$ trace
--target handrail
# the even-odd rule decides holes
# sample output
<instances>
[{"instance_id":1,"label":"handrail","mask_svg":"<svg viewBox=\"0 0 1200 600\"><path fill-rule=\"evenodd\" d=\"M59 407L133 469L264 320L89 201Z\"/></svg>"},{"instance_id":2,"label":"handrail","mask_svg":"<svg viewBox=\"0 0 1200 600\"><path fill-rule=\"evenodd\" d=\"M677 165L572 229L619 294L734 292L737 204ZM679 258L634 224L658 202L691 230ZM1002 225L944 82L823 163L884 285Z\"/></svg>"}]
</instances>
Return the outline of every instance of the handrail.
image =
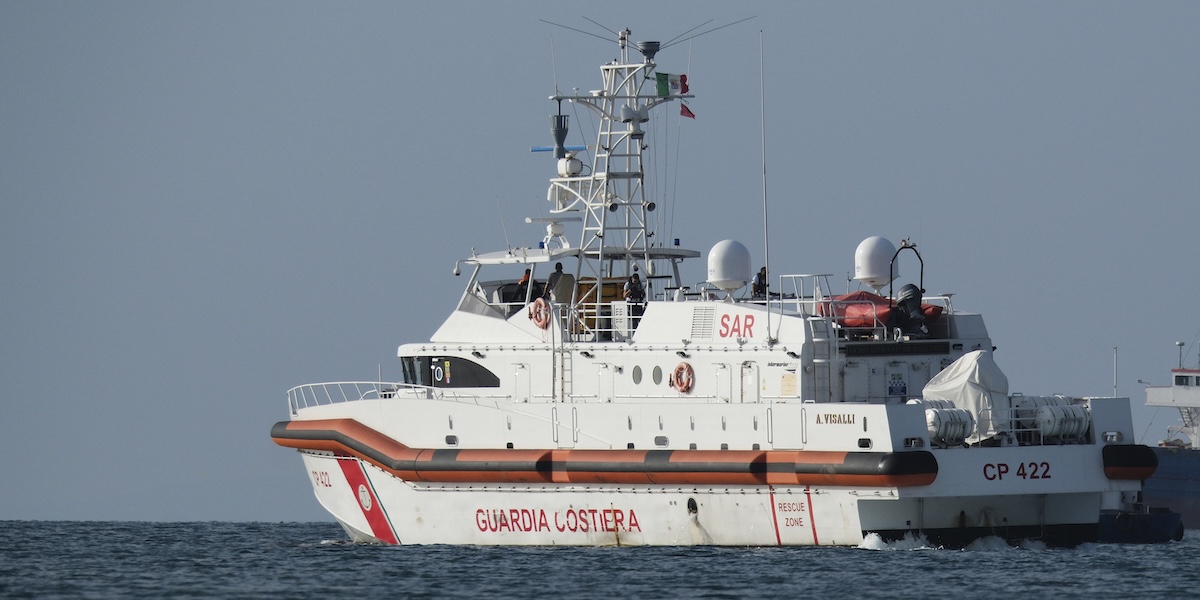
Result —
<instances>
[{"instance_id":1,"label":"handrail","mask_svg":"<svg viewBox=\"0 0 1200 600\"><path fill-rule=\"evenodd\" d=\"M458 402L467 402L476 404L502 398L511 398L505 394L484 395L474 392L460 394L452 388L446 388L395 382L360 382L331 382L300 385L288 390L287 395L290 414L296 415L300 409L317 406L366 400L410 399L445 399Z\"/></svg>"},{"instance_id":2,"label":"handrail","mask_svg":"<svg viewBox=\"0 0 1200 600\"><path fill-rule=\"evenodd\" d=\"M287 394L290 412L294 415L299 409L320 405L361 400L379 399L392 396L403 387L412 387L405 384L382 382L332 382L300 385L288 390Z\"/></svg>"}]
</instances>

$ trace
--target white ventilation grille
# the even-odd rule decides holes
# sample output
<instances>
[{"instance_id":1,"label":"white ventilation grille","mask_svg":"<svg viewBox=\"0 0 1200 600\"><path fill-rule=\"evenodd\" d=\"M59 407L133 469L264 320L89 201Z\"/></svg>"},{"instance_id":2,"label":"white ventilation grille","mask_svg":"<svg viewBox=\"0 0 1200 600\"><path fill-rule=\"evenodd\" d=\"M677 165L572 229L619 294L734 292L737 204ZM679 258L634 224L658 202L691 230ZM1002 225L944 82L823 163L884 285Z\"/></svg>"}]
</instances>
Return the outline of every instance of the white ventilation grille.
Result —
<instances>
[{"instance_id":1,"label":"white ventilation grille","mask_svg":"<svg viewBox=\"0 0 1200 600\"><path fill-rule=\"evenodd\" d=\"M715 307L711 306L699 306L694 308L692 325L690 338L692 341L703 340L710 340L713 334Z\"/></svg>"}]
</instances>

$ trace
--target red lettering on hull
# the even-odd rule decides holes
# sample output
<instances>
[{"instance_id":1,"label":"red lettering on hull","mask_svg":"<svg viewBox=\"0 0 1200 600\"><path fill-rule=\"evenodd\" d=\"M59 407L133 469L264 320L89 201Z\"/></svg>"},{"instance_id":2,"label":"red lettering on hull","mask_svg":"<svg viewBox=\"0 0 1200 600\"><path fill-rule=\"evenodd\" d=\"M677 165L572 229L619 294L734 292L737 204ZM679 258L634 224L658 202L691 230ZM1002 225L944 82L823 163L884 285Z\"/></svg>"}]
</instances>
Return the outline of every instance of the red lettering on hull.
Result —
<instances>
[{"instance_id":1,"label":"red lettering on hull","mask_svg":"<svg viewBox=\"0 0 1200 600\"><path fill-rule=\"evenodd\" d=\"M553 523L553 529L559 532L585 533L590 532L642 532L635 510L613 509L569 509L565 511L555 511L551 518L544 509L479 509L475 510L475 521L478 531L486 533L513 532L533 533L551 531L551 519Z\"/></svg>"}]
</instances>

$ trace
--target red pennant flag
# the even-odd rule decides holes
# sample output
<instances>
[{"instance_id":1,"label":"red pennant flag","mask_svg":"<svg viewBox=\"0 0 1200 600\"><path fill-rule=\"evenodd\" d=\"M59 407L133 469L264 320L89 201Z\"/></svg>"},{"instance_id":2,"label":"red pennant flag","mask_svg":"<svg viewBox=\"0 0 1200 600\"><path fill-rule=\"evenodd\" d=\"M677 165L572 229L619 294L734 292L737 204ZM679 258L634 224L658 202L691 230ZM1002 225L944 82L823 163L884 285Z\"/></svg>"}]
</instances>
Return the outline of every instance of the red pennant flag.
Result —
<instances>
[{"instance_id":1,"label":"red pennant flag","mask_svg":"<svg viewBox=\"0 0 1200 600\"><path fill-rule=\"evenodd\" d=\"M681 116L689 118L694 119L696 118L693 112L685 105L681 103L681 113L680 111Z\"/></svg>"}]
</instances>

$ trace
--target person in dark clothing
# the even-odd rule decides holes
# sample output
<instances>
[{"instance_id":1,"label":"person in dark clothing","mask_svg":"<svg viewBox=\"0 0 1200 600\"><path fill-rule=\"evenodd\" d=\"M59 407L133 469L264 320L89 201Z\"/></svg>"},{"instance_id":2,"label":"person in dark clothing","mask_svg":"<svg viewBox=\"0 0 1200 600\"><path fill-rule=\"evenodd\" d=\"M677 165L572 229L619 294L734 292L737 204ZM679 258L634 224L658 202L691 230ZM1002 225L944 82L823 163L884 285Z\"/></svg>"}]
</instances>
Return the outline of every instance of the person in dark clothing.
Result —
<instances>
[{"instance_id":1,"label":"person in dark clothing","mask_svg":"<svg viewBox=\"0 0 1200 600\"><path fill-rule=\"evenodd\" d=\"M634 320L634 327L644 312L646 298L644 285L641 282L638 274L634 273L625 284L624 289L624 298L629 304L630 313Z\"/></svg>"},{"instance_id":2,"label":"person in dark clothing","mask_svg":"<svg viewBox=\"0 0 1200 600\"><path fill-rule=\"evenodd\" d=\"M752 298L766 298L768 293L767 272L765 265L759 271L754 280L752 290Z\"/></svg>"},{"instance_id":3,"label":"person in dark clothing","mask_svg":"<svg viewBox=\"0 0 1200 600\"><path fill-rule=\"evenodd\" d=\"M559 282L563 275L563 266L561 262L555 264L555 271L551 273L548 277L543 291L541 297L549 299L556 286Z\"/></svg>"},{"instance_id":4,"label":"person in dark clothing","mask_svg":"<svg viewBox=\"0 0 1200 600\"><path fill-rule=\"evenodd\" d=\"M641 282L638 274L634 273L625 284L624 289L624 298L627 302L634 303L645 303L645 289Z\"/></svg>"}]
</instances>

